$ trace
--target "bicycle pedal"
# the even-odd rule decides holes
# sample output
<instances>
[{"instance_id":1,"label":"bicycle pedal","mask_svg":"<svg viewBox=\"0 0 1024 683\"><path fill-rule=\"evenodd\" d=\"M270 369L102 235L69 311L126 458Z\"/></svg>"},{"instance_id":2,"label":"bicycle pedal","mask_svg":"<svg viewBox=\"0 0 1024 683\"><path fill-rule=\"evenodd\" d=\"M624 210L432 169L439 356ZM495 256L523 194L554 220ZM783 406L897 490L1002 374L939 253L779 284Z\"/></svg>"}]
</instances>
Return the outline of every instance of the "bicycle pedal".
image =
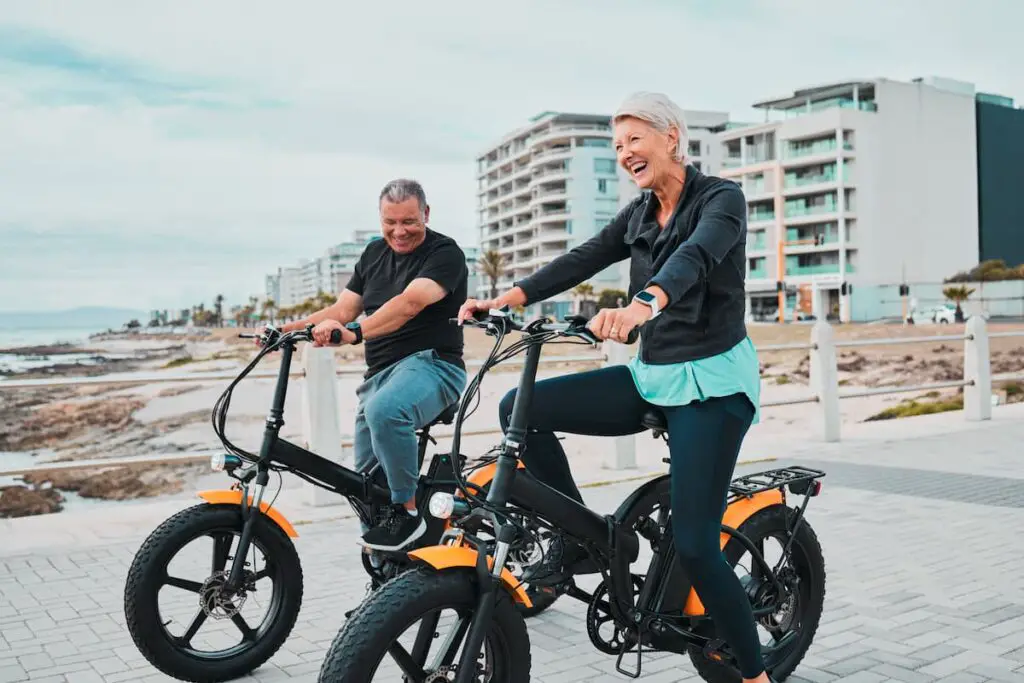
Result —
<instances>
[{"instance_id":1,"label":"bicycle pedal","mask_svg":"<svg viewBox=\"0 0 1024 683\"><path fill-rule=\"evenodd\" d=\"M726 645L725 641L721 639L716 639L708 642L704 647L702 652L703 656L711 661L723 664L727 663L730 657L725 651Z\"/></svg>"},{"instance_id":2,"label":"bicycle pedal","mask_svg":"<svg viewBox=\"0 0 1024 683\"><path fill-rule=\"evenodd\" d=\"M622 674L634 678L640 678L642 669L642 634L636 628L636 650L637 660L635 673L624 669L621 665L625 655L629 650L629 639L624 637L616 663L616 670Z\"/></svg>"}]
</instances>

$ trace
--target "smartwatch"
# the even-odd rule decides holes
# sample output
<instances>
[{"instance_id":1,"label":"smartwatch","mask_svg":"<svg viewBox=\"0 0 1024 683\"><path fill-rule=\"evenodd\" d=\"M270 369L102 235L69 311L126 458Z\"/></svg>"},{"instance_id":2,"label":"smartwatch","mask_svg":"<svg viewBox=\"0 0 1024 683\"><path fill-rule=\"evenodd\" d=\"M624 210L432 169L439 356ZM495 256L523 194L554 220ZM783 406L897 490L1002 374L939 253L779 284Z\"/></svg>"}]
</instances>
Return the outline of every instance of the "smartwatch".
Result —
<instances>
[{"instance_id":1,"label":"smartwatch","mask_svg":"<svg viewBox=\"0 0 1024 683\"><path fill-rule=\"evenodd\" d=\"M651 319L657 317L660 313L657 299L655 295L643 289L634 296L633 301L635 301L650 307L652 311Z\"/></svg>"},{"instance_id":2,"label":"smartwatch","mask_svg":"<svg viewBox=\"0 0 1024 683\"><path fill-rule=\"evenodd\" d=\"M360 344L363 340L363 336L361 326L358 322L350 322L345 324L345 328L353 332L356 338L352 345L356 345Z\"/></svg>"}]
</instances>

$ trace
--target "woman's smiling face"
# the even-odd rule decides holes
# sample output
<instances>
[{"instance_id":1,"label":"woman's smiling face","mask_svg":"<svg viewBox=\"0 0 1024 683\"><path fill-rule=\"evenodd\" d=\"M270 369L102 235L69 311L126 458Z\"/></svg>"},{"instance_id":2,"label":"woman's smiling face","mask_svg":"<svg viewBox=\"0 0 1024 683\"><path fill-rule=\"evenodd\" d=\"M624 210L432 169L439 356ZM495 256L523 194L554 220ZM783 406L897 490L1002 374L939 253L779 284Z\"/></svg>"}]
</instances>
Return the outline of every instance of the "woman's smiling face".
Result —
<instances>
[{"instance_id":1,"label":"woman's smiling face","mask_svg":"<svg viewBox=\"0 0 1024 683\"><path fill-rule=\"evenodd\" d=\"M628 172L636 185L642 189L650 188L663 173L680 165L675 160L673 154L678 142L678 134L673 128L664 134L643 120L627 115L615 122L613 130L613 141L619 165Z\"/></svg>"}]
</instances>

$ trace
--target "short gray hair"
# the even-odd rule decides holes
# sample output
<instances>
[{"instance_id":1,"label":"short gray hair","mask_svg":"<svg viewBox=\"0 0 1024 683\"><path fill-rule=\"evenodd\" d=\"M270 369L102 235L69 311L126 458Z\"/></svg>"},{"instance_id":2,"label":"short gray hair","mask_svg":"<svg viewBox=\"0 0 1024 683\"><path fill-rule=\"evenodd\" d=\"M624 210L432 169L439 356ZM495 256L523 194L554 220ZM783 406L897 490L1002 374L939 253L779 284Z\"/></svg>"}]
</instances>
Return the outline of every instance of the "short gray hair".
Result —
<instances>
[{"instance_id":1,"label":"short gray hair","mask_svg":"<svg viewBox=\"0 0 1024 683\"><path fill-rule=\"evenodd\" d=\"M613 124L623 117L635 117L648 123L661 133L666 133L672 128L676 128L679 135L678 143L673 155L674 159L681 164L686 163L688 144L688 131L683 110L667 96L661 93L641 91L629 95L622 103L612 117Z\"/></svg>"},{"instance_id":2,"label":"short gray hair","mask_svg":"<svg viewBox=\"0 0 1024 683\"><path fill-rule=\"evenodd\" d=\"M391 203L401 203L415 197L417 201L421 212L425 211L427 206L426 195L420 183L411 179L400 178L391 181L386 184L382 190L379 197L379 203L386 199Z\"/></svg>"}]
</instances>

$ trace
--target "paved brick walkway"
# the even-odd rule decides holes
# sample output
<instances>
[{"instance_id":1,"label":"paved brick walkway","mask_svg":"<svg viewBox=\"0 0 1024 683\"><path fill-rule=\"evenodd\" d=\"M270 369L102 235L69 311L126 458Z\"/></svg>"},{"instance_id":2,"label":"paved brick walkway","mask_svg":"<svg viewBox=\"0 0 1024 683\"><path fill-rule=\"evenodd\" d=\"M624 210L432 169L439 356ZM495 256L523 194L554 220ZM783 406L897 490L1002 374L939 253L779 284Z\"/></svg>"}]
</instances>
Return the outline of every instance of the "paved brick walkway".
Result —
<instances>
[{"instance_id":1,"label":"paved brick walkway","mask_svg":"<svg viewBox=\"0 0 1024 683\"><path fill-rule=\"evenodd\" d=\"M868 439L817 448L793 449L796 455L775 463L759 463L744 470L800 461L829 471L822 496L813 502L808 515L822 543L828 570L826 611L814 645L792 680L821 682L932 681L949 682L1024 681L1024 585L1019 579L1024 533L1024 413L1016 406L999 409L993 423L950 427L950 418L933 419L931 433L917 421L913 439L886 438L883 448ZM28 680L69 683L172 680L154 671L133 646L124 628L122 594L127 566L148 528L138 528L119 540L12 554L4 550L19 524L0 529L0 683ZM306 579L304 607L292 637L268 664L243 681L315 681L325 649L341 625L343 612L355 606L364 594L365 580L353 542L356 528L351 518L303 525L297 543ZM564 598L553 609L529 622L533 643L533 681L629 681L614 671L614 659L592 648L583 625L584 605ZM644 682L697 680L686 657L659 654L644 660ZM637 482L632 482L585 489L587 499L596 509L611 510ZM1013 455L990 444L1017 449Z\"/></svg>"}]
</instances>

